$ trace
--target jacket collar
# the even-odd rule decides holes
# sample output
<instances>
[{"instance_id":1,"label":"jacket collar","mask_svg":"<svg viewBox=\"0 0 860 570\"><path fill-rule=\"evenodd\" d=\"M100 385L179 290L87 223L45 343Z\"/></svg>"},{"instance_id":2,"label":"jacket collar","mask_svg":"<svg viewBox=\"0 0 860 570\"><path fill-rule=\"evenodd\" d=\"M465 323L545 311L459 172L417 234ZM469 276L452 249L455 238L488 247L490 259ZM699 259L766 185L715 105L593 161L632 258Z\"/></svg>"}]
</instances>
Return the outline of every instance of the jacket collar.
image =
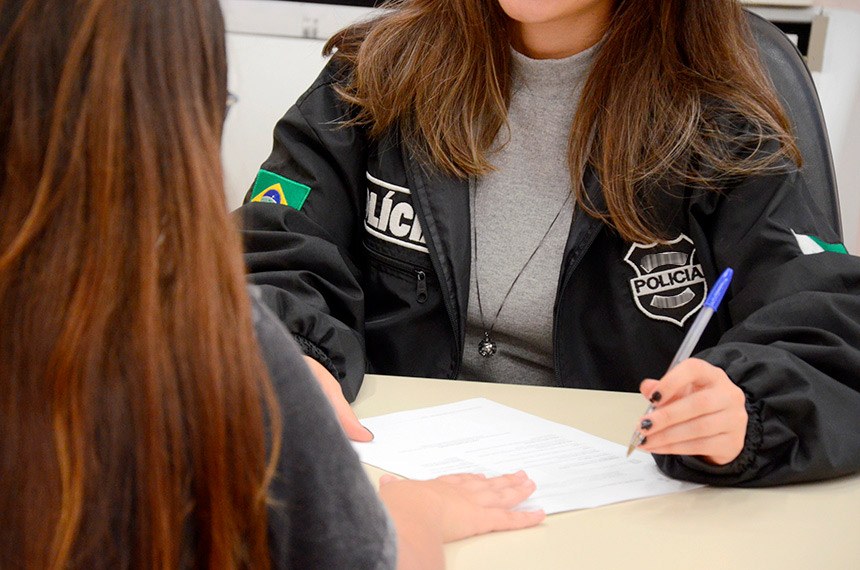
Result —
<instances>
[{"instance_id":1,"label":"jacket collar","mask_svg":"<svg viewBox=\"0 0 860 570\"><path fill-rule=\"evenodd\" d=\"M574 214L565 249L559 282L560 286L563 282L565 274L570 267L575 267L586 252L596 236L597 232L604 226L603 222L587 214L576 204L574 208ZM605 211L606 207L605 199L597 175L592 167L588 167L583 178L586 198L594 208L600 211Z\"/></svg>"}]
</instances>

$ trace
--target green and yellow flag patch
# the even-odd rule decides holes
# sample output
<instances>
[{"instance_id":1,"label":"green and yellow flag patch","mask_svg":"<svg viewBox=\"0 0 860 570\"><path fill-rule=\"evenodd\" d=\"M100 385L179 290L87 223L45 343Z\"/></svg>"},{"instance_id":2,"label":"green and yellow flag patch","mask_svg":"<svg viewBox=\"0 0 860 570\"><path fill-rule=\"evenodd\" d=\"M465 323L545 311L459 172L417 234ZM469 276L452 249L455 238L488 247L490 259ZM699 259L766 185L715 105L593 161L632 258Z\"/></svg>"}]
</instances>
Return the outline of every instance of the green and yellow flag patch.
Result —
<instances>
[{"instance_id":1,"label":"green and yellow flag patch","mask_svg":"<svg viewBox=\"0 0 860 570\"><path fill-rule=\"evenodd\" d=\"M801 251L806 255L825 252L832 252L844 254L848 253L844 245L840 243L831 244L816 236L795 233L792 229L792 233Z\"/></svg>"},{"instance_id":2,"label":"green and yellow flag patch","mask_svg":"<svg viewBox=\"0 0 860 570\"><path fill-rule=\"evenodd\" d=\"M309 186L304 185L269 171L261 169L258 174L251 193L251 202L273 203L291 207L300 211L311 190Z\"/></svg>"}]
</instances>

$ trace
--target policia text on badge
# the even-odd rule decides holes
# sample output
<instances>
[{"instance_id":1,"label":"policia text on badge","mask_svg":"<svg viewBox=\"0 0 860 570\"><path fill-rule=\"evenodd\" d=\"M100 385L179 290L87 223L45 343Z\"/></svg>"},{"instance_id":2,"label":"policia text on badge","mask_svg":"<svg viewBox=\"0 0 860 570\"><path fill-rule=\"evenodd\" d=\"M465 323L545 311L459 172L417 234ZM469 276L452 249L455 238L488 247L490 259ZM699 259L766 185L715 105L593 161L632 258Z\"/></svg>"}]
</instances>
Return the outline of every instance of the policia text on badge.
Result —
<instances>
[{"instance_id":1,"label":"policia text on badge","mask_svg":"<svg viewBox=\"0 0 860 570\"><path fill-rule=\"evenodd\" d=\"M667 270L646 276L632 279L631 283L637 296L640 295L655 294L679 287L692 285L704 282L705 278L700 266L696 265L677 269L673 269Z\"/></svg>"}]
</instances>

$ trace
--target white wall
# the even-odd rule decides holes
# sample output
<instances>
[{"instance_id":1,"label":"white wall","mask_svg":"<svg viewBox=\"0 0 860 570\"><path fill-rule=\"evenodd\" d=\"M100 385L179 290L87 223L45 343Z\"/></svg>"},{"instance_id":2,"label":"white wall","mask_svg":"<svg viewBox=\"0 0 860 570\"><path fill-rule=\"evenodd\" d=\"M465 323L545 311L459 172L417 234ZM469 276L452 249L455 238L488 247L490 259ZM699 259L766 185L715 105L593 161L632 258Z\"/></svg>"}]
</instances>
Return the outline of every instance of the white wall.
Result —
<instances>
[{"instance_id":1,"label":"white wall","mask_svg":"<svg viewBox=\"0 0 860 570\"><path fill-rule=\"evenodd\" d=\"M327 38L350 23L371 16L374 11L368 8L295 2L275 2L267 0L221 0L227 28L227 47L230 70L229 89L238 99L231 109L225 126L223 152L228 206L232 209L240 205L261 164L270 153L272 145L272 131L276 122L311 84L323 68L325 61L321 54L325 42L322 38Z\"/></svg>"},{"instance_id":2,"label":"white wall","mask_svg":"<svg viewBox=\"0 0 860 570\"><path fill-rule=\"evenodd\" d=\"M276 122L310 85L324 66L324 59L321 55L324 42L320 40L228 33L227 40L230 90L238 99L230 109L225 127L222 152L225 172L228 207L232 209L240 205L245 194L250 187L261 164L270 153L272 146L272 131Z\"/></svg>"},{"instance_id":3,"label":"white wall","mask_svg":"<svg viewBox=\"0 0 860 570\"><path fill-rule=\"evenodd\" d=\"M228 206L236 208L249 188L260 165L270 152L272 128L277 120L312 82L324 65L321 53L323 40L252 34L232 31L228 35L228 56L230 64L230 89L238 98L228 117L224 137L224 156ZM860 11L828 8L829 20L822 71L813 74L820 96L830 136L839 189L846 246L853 253L860 253ZM342 20L318 17L316 12L303 13L293 18L314 25L321 20L325 25L321 31L343 24ZM263 2L258 0L233 0L232 4L244 7L243 2L278 6L282 10L297 9L285 6L292 3ZM266 25L277 29L277 13L254 13L267 19ZM344 12L351 19L367 15L366 11ZM244 19L241 29L263 25ZM232 19L228 3L228 30ZM316 5L308 5L313 9L322 9ZM344 9L325 7L333 11Z\"/></svg>"},{"instance_id":4,"label":"white wall","mask_svg":"<svg viewBox=\"0 0 860 570\"><path fill-rule=\"evenodd\" d=\"M851 253L860 254L860 11L841 9L827 9L829 18L822 70L813 74L823 109L830 139L839 190L845 243Z\"/></svg>"}]
</instances>

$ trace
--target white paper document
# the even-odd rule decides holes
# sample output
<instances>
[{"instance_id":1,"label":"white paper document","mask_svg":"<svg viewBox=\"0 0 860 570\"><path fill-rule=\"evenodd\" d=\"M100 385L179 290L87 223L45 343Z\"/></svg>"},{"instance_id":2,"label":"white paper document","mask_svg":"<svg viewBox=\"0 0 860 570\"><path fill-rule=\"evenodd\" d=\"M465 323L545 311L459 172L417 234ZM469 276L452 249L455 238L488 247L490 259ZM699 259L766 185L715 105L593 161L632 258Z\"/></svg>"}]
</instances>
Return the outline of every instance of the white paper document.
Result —
<instances>
[{"instance_id":1,"label":"white paper document","mask_svg":"<svg viewBox=\"0 0 860 570\"><path fill-rule=\"evenodd\" d=\"M361 421L376 436L371 443L352 443L363 462L407 478L422 480L455 473L480 473L490 476L514 472L522 468L537 485L535 493L518 508L526 510L542 508L549 514L684 491L702 486L671 479L662 474L647 454L637 451L627 459L625 447L573 428L526 413L483 398L477 398L450 404L368 418Z\"/></svg>"}]
</instances>

